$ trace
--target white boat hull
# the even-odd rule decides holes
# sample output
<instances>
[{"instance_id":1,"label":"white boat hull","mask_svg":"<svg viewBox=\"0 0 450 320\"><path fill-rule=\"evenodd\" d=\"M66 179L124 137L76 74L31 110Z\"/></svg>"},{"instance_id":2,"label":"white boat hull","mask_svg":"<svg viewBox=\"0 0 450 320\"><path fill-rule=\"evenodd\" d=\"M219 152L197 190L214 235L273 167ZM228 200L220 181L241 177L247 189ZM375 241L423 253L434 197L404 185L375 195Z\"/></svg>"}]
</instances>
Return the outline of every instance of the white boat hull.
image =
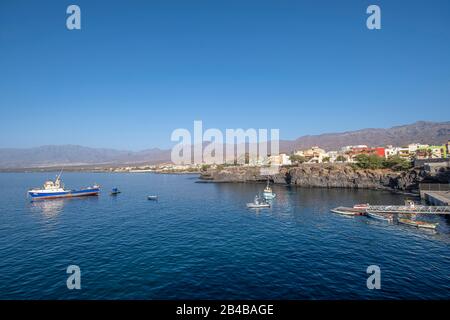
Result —
<instances>
[{"instance_id":1,"label":"white boat hull","mask_svg":"<svg viewBox=\"0 0 450 320\"><path fill-rule=\"evenodd\" d=\"M375 213L367 212L367 216L369 216L371 218L381 221L383 221L391 223L393 222L393 218L391 217L383 216Z\"/></svg>"},{"instance_id":2,"label":"white boat hull","mask_svg":"<svg viewBox=\"0 0 450 320\"><path fill-rule=\"evenodd\" d=\"M247 207L250 208L256 209L261 208L270 208L270 204L261 204L247 203Z\"/></svg>"},{"instance_id":3,"label":"white boat hull","mask_svg":"<svg viewBox=\"0 0 450 320\"><path fill-rule=\"evenodd\" d=\"M263 198L267 200L271 200L275 198L276 196L276 194L272 193L273 194L266 193L264 195L263 193Z\"/></svg>"}]
</instances>

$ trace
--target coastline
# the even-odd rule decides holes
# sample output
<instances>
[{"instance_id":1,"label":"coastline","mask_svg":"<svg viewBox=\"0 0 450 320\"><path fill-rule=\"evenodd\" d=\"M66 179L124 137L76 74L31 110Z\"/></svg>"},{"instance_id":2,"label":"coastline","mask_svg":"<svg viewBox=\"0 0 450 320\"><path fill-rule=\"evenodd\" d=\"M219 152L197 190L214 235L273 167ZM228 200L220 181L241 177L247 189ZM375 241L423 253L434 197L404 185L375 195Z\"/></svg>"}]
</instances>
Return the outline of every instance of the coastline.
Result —
<instances>
[{"instance_id":1,"label":"coastline","mask_svg":"<svg viewBox=\"0 0 450 320\"><path fill-rule=\"evenodd\" d=\"M297 166L281 167L277 173L269 176L261 175L259 167L225 167L218 169L209 169L201 173L198 183L266 183L268 179L272 184L278 184L301 187L312 188L335 188L360 189L383 190L405 195L415 196L419 196L419 183L424 182L442 182L442 179L447 180L450 173L448 169L440 176L433 176L422 167L418 168L414 168L406 171L395 171L388 169L356 169L346 165L328 164L302 164Z\"/></svg>"},{"instance_id":2,"label":"coastline","mask_svg":"<svg viewBox=\"0 0 450 320\"><path fill-rule=\"evenodd\" d=\"M198 176L197 183L267 183L267 179L274 184L308 188L351 189L365 189L385 191L398 194L416 197L420 197L419 186L420 182L433 183L450 183L450 168L446 168L437 175L428 173L424 167L417 167L404 171L394 171L390 169L358 169L347 164L325 164L303 164L287 166L280 166L278 172L268 176L261 173L262 167L244 166L217 166L205 168L177 169L162 167L150 168L146 166L140 167L75 165L63 168L65 172L111 173L143 174L147 173L166 175L193 175ZM0 173L25 173L58 172L62 169L59 165L49 167L19 168L0 168Z\"/></svg>"},{"instance_id":3,"label":"coastline","mask_svg":"<svg viewBox=\"0 0 450 320\"><path fill-rule=\"evenodd\" d=\"M194 174L198 175L201 174L201 170L177 170L147 169L139 170L134 169L130 170L119 167L110 167L88 166L53 166L49 167L43 167L21 168L0 168L0 173L27 173L50 172L59 172L62 168L66 172L79 172L102 173L118 173L141 174L145 173L166 174Z\"/></svg>"}]
</instances>

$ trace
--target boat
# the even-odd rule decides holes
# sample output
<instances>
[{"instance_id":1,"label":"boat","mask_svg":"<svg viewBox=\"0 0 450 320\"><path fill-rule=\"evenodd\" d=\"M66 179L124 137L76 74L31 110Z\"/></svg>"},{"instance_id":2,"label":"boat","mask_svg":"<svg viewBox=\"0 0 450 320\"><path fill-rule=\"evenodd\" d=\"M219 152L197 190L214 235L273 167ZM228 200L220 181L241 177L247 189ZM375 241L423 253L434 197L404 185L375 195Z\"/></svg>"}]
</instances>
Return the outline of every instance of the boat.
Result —
<instances>
[{"instance_id":1,"label":"boat","mask_svg":"<svg viewBox=\"0 0 450 320\"><path fill-rule=\"evenodd\" d=\"M273 193L271 186L270 188L270 183L268 179L267 183L267 184L266 188L263 191L263 198L267 200L271 200L275 198L277 194Z\"/></svg>"},{"instance_id":2,"label":"boat","mask_svg":"<svg viewBox=\"0 0 450 320\"><path fill-rule=\"evenodd\" d=\"M78 197L93 196L98 196L101 187L96 184L92 186L88 187L78 190L66 190L61 180L62 170L61 173L56 177L55 181L49 180L45 182L42 188L35 188L28 191L28 195L31 197L32 201L53 199L64 198Z\"/></svg>"},{"instance_id":3,"label":"boat","mask_svg":"<svg viewBox=\"0 0 450 320\"><path fill-rule=\"evenodd\" d=\"M264 200L265 199L261 200L258 195L256 195L253 203L247 203L247 207L250 208L254 209L265 208L270 208L270 203L268 203Z\"/></svg>"},{"instance_id":4,"label":"boat","mask_svg":"<svg viewBox=\"0 0 450 320\"><path fill-rule=\"evenodd\" d=\"M149 200L158 200L158 196L154 195L150 195L146 198Z\"/></svg>"},{"instance_id":5,"label":"boat","mask_svg":"<svg viewBox=\"0 0 450 320\"><path fill-rule=\"evenodd\" d=\"M356 208L344 207L339 207L332 209L329 211L336 213L344 215L353 216L360 215L364 215L364 211L361 210Z\"/></svg>"},{"instance_id":6,"label":"boat","mask_svg":"<svg viewBox=\"0 0 450 320\"><path fill-rule=\"evenodd\" d=\"M420 221L404 218L399 218L398 221L399 223L403 224L420 228L431 229L436 229L438 225L438 223L429 223L424 221Z\"/></svg>"},{"instance_id":7,"label":"boat","mask_svg":"<svg viewBox=\"0 0 450 320\"><path fill-rule=\"evenodd\" d=\"M117 189L119 188L113 188L110 194L113 196L120 194L121 192L121 191Z\"/></svg>"},{"instance_id":8,"label":"boat","mask_svg":"<svg viewBox=\"0 0 450 320\"><path fill-rule=\"evenodd\" d=\"M391 223L393 222L393 216L390 214L382 214L371 212L367 212L367 216L374 219Z\"/></svg>"}]
</instances>

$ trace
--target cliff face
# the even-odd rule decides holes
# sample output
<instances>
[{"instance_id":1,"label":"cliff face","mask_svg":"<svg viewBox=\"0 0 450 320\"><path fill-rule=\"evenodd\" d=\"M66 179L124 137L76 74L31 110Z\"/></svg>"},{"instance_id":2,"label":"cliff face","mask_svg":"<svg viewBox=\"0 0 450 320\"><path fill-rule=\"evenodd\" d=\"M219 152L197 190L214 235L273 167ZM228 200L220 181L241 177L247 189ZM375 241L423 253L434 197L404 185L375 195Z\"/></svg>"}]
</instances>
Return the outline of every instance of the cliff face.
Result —
<instances>
[{"instance_id":1,"label":"cliff face","mask_svg":"<svg viewBox=\"0 0 450 320\"><path fill-rule=\"evenodd\" d=\"M270 180L274 183L281 184L287 184L305 187L349 188L376 189L382 189L406 191L417 189L418 183L427 177L426 173L421 169L413 169L407 172L396 172L389 170L371 170L367 169L356 170L349 166L334 164L304 164L297 167L281 168L279 173L270 176ZM216 169L209 170L201 175L200 179L216 182L263 182L267 181L267 176L261 176L259 168L249 167L226 167L220 170Z\"/></svg>"}]
</instances>

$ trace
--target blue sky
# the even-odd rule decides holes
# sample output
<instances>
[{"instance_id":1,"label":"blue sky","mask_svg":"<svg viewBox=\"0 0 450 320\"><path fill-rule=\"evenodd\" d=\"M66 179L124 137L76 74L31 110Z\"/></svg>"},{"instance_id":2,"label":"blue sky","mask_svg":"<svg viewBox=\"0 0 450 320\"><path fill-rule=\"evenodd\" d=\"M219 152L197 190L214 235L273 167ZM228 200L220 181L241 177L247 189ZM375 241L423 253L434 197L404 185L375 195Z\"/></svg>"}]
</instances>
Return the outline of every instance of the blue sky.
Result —
<instances>
[{"instance_id":1,"label":"blue sky","mask_svg":"<svg viewBox=\"0 0 450 320\"><path fill-rule=\"evenodd\" d=\"M87 146L137 150L154 147L169 148L171 132L177 128L193 129L193 120L203 120L205 128L280 128L281 139L293 139L302 135L351 130L369 127L387 127L415 122L419 120L446 121L450 119L450 1L350 1L225 0L97 1L33 1L1 0L0 5L0 147L28 147L51 144L78 144ZM382 9L382 29L374 31L366 29L366 7L377 3ZM73 31L66 30L66 9L72 3L81 7L82 29Z\"/></svg>"}]
</instances>

